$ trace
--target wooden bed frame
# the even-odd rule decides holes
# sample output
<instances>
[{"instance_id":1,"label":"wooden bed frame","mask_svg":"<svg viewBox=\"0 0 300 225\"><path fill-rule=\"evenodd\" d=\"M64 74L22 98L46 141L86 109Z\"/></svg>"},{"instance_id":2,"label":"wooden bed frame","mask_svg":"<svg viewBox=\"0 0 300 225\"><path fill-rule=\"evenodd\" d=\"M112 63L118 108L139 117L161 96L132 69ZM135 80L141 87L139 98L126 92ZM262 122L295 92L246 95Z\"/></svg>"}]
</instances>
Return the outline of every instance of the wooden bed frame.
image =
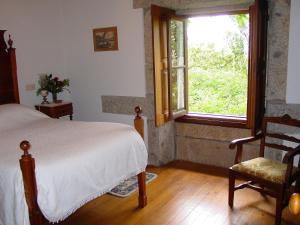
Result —
<instances>
[{"instance_id":1,"label":"wooden bed frame","mask_svg":"<svg viewBox=\"0 0 300 225\"><path fill-rule=\"evenodd\" d=\"M0 104L16 103L20 103L19 99L19 95L17 77L16 57L15 52L15 48L12 48L13 41L11 39L9 35L8 43L9 47L8 48L4 39L4 34L5 30L0 30ZM43 225L47 224L47 220L44 217L38 205L37 200L37 195L38 195L36 182L35 171L35 161L33 157L29 154L30 144L28 141L25 140L20 143L20 147L24 153L21 157L20 162L20 167L22 172L23 178L25 196L28 207L29 213L30 225ZM138 174L138 182L139 190L138 205L141 209L147 205L146 186L146 180L145 171ZM144 138L144 121L140 115L142 112L141 108L138 106L134 108L136 115L134 121L134 125L139 134Z\"/></svg>"},{"instance_id":2,"label":"wooden bed frame","mask_svg":"<svg viewBox=\"0 0 300 225\"><path fill-rule=\"evenodd\" d=\"M0 106L1 104L12 103L19 103L19 96L18 85L17 76L16 61L15 48L12 48L13 41L11 40L10 35L8 41L9 47L7 47L4 37L5 30L0 30Z\"/></svg>"}]
</instances>

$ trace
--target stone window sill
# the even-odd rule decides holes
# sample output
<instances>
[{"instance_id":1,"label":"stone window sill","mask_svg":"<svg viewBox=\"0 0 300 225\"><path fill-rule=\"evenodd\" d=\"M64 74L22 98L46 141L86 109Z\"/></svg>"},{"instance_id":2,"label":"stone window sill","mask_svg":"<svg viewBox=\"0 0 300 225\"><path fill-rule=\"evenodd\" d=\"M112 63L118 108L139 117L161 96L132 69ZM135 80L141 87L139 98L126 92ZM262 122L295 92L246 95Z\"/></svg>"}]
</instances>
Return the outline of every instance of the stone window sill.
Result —
<instances>
[{"instance_id":1,"label":"stone window sill","mask_svg":"<svg viewBox=\"0 0 300 225\"><path fill-rule=\"evenodd\" d=\"M189 113L175 119L176 122L188 123L199 124L212 125L217 126L228 127L243 128L247 128L247 121L246 117L230 116L217 115L207 114Z\"/></svg>"}]
</instances>

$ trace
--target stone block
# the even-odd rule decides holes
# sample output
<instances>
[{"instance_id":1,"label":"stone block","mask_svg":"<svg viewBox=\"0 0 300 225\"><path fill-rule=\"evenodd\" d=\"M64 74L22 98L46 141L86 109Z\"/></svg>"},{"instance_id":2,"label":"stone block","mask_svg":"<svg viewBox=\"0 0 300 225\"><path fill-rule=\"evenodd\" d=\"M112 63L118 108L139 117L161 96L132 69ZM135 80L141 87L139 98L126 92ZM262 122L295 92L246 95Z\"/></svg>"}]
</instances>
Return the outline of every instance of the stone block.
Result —
<instances>
[{"instance_id":1,"label":"stone block","mask_svg":"<svg viewBox=\"0 0 300 225\"><path fill-rule=\"evenodd\" d=\"M300 120L300 104L287 104L286 109L286 113L290 115L292 117Z\"/></svg>"},{"instance_id":2,"label":"stone block","mask_svg":"<svg viewBox=\"0 0 300 225\"><path fill-rule=\"evenodd\" d=\"M154 94L154 75L153 66L147 66L146 64L145 68L146 82L146 93L151 94L149 93Z\"/></svg>"},{"instance_id":3,"label":"stone block","mask_svg":"<svg viewBox=\"0 0 300 225\"><path fill-rule=\"evenodd\" d=\"M150 6L151 2L152 1L138 0L133 0L133 7L134 9L141 8L146 8Z\"/></svg>"},{"instance_id":4,"label":"stone block","mask_svg":"<svg viewBox=\"0 0 300 225\"><path fill-rule=\"evenodd\" d=\"M267 91L266 98L270 100L278 99L285 100L286 90L287 71L288 53L289 26L290 10L290 5L289 1L285 0L269 0L269 15L270 17L268 31L268 51L267 74Z\"/></svg>"},{"instance_id":5,"label":"stone block","mask_svg":"<svg viewBox=\"0 0 300 225\"><path fill-rule=\"evenodd\" d=\"M165 164L175 159L175 151L174 130L174 123L172 122L166 123L165 125L158 128L155 127L155 121L153 120L148 120L148 142L149 150L148 148L149 158L149 164L157 166L160 166Z\"/></svg>"},{"instance_id":6,"label":"stone block","mask_svg":"<svg viewBox=\"0 0 300 225\"><path fill-rule=\"evenodd\" d=\"M179 136L195 138L199 138L206 139L224 141L230 141L234 139L251 136L251 131L248 129L234 128L228 127L214 126L197 124L185 123L176 123L176 135Z\"/></svg>"},{"instance_id":7,"label":"stone block","mask_svg":"<svg viewBox=\"0 0 300 225\"><path fill-rule=\"evenodd\" d=\"M159 132L159 138L160 156L160 161L164 164L165 164L174 160L175 158L175 134L174 122L169 122L160 127Z\"/></svg>"},{"instance_id":8,"label":"stone block","mask_svg":"<svg viewBox=\"0 0 300 225\"><path fill-rule=\"evenodd\" d=\"M147 115L148 119L153 120L155 120L155 113L154 108L155 110L154 99L154 94L151 94L149 92L146 96L146 105L147 109L152 109L147 111Z\"/></svg>"},{"instance_id":9,"label":"stone block","mask_svg":"<svg viewBox=\"0 0 300 225\"><path fill-rule=\"evenodd\" d=\"M176 137L176 160L184 160L203 164L210 165L227 168L233 165L235 156L236 150L232 150L228 148L229 142L223 141L200 139L181 137ZM259 149L257 145L245 145L243 155L243 160L254 158L258 156Z\"/></svg>"},{"instance_id":10,"label":"stone block","mask_svg":"<svg viewBox=\"0 0 300 225\"><path fill-rule=\"evenodd\" d=\"M152 165L159 166L159 134L157 129L155 129L155 121L153 120L148 119L147 121L148 133L148 164Z\"/></svg>"},{"instance_id":11,"label":"stone block","mask_svg":"<svg viewBox=\"0 0 300 225\"><path fill-rule=\"evenodd\" d=\"M266 114L268 116L281 116L285 114L286 112L286 104L284 100L269 100L267 101Z\"/></svg>"},{"instance_id":12,"label":"stone block","mask_svg":"<svg viewBox=\"0 0 300 225\"><path fill-rule=\"evenodd\" d=\"M147 108L146 110L145 98L143 97L120 96L119 96L101 96L102 107L102 111L106 113L122 114L133 115L135 114L134 109L137 105L141 107L143 111L143 115L146 116Z\"/></svg>"},{"instance_id":13,"label":"stone block","mask_svg":"<svg viewBox=\"0 0 300 225\"><path fill-rule=\"evenodd\" d=\"M136 8L146 8L150 7L151 4L159 5L159 6L171 8L176 10L195 9L208 8L217 7L215 6L221 7L235 5L249 5L255 0L229 0L231 1L225 0L213 0L215 1L207 0L133 0L133 7Z\"/></svg>"}]
</instances>

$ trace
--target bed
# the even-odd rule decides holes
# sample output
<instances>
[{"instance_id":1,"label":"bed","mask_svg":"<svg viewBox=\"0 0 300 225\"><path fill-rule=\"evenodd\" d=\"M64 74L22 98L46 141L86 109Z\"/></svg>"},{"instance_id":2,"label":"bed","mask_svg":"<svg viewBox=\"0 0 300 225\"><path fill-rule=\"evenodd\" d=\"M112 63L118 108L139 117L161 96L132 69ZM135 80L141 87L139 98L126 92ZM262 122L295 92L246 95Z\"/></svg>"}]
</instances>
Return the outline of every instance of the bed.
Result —
<instances>
[{"instance_id":1,"label":"bed","mask_svg":"<svg viewBox=\"0 0 300 225\"><path fill-rule=\"evenodd\" d=\"M19 98L17 82L15 54L11 39L9 39L9 47L7 48L3 37L4 31L0 31L0 140L1 146L0 151L1 155L0 162L0 225L40 225L63 220L87 202L107 192L123 180L134 175L138 175L139 191L138 203L141 208L146 206L147 202L145 182L145 170L147 163L147 153L143 138L143 121L140 115L141 109L136 106L135 129L128 125L113 123L70 121L53 119L39 112L19 104ZM18 149L18 144L24 153L19 161L21 153Z\"/></svg>"}]
</instances>

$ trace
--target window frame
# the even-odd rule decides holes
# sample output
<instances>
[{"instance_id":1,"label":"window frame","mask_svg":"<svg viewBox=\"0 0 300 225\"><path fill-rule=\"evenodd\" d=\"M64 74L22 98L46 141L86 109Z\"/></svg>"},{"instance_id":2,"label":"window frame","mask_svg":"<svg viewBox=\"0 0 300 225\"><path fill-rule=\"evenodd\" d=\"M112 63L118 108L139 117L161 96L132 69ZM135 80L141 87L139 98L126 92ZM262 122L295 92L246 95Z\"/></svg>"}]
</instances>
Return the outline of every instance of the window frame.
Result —
<instances>
[{"instance_id":1,"label":"window frame","mask_svg":"<svg viewBox=\"0 0 300 225\"><path fill-rule=\"evenodd\" d=\"M173 119L177 122L204 124L231 127L247 128L251 130L253 135L259 131L265 110L265 93L266 71L267 45L268 10L268 2L265 0L255 0L253 4L248 9L235 10L212 13L201 13L201 15L228 15L245 13L249 13L249 49L248 72L247 110L247 115L243 117L227 115L222 115L195 113L186 113L178 118L175 118L176 114L171 111L170 86L170 49L166 50L169 46L169 30L165 30L167 26L160 26L159 29L153 25L155 21L160 20L168 24L167 29L169 26L169 19L173 16L177 16L174 10L153 5L151 7L152 16L153 46L154 85L155 105L155 123L157 127L162 125ZM164 80L161 65L165 64L166 60L168 61L167 71L168 77L167 82L169 82L166 89L161 88L157 88L156 81ZM155 54L164 51L168 52L167 59L163 59L160 54ZM188 89L185 85L185 102L188 97ZM164 37L156 38L157 32L161 35L168 33ZM161 119L164 112L166 116L163 120ZM193 16L181 16L179 17L188 18ZM163 86L159 82L157 86ZM158 45L161 48L154 48ZM188 106L186 101L186 111ZM185 52L188 51L186 47Z\"/></svg>"},{"instance_id":2,"label":"window frame","mask_svg":"<svg viewBox=\"0 0 300 225\"><path fill-rule=\"evenodd\" d=\"M168 40L170 36L170 28L169 30L171 20L177 20L183 22L183 30L184 34L183 37L184 53L183 51L184 57L184 64L183 66L179 66L173 67L172 62L170 43L168 43L169 66L169 92L170 90L169 97L169 107L170 117L171 119L175 119L180 117L186 115L188 111L188 70L187 49L187 32L186 17L184 16L172 15L169 17L168 26ZM176 111L172 111L172 95L171 90L172 90L171 86L172 84L171 77L172 69L183 69L184 77L184 108L180 109Z\"/></svg>"},{"instance_id":3,"label":"window frame","mask_svg":"<svg viewBox=\"0 0 300 225\"><path fill-rule=\"evenodd\" d=\"M199 124L212 125L228 127L244 128L248 128L248 121L247 121L252 109L250 109L249 104L249 96L251 96L250 77L250 34L251 28L250 9L246 9L242 10L235 10L213 13L206 13L196 14L189 16L184 16L186 19L195 17L204 16L209 16L230 15L249 14L249 44L248 49L249 47L248 56L248 76L247 99L247 109L246 116L223 115L219 114L215 114L196 112L188 112L188 100L186 101L187 107L187 113L179 117L177 116L175 120L177 122L190 123ZM188 93L188 71L187 74L187 84L186 89L187 89L186 93ZM187 48L185 52L188 52ZM186 95L186 100L188 97ZM184 35L187 36L187 34Z\"/></svg>"}]
</instances>

